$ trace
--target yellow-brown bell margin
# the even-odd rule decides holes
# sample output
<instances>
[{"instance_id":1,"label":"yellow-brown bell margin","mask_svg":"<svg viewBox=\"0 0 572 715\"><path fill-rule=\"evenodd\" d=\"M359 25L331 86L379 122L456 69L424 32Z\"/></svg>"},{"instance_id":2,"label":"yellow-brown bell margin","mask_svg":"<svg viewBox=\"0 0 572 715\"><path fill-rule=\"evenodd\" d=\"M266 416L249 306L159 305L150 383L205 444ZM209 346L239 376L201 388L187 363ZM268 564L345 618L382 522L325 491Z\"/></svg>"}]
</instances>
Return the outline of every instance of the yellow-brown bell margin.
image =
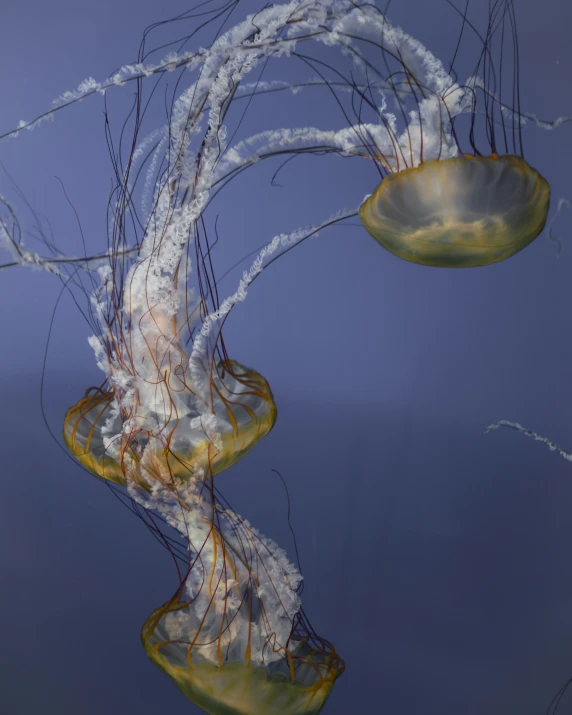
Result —
<instances>
[{"instance_id":1,"label":"yellow-brown bell margin","mask_svg":"<svg viewBox=\"0 0 572 715\"><path fill-rule=\"evenodd\" d=\"M157 476L168 474L170 478L187 480L197 468L206 468L210 474L220 473L231 466L250 451L272 428L276 420L277 410L269 384L260 374L233 361L227 361L218 368L224 367L227 376L225 380L218 380L215 386L222 423L225 427L221 431L221 449L215 449L210 439L198 429L192 430L189 418L182 418L165 426L165 434L172 433L172 448L156 456L155 469ZM111 455L105 446L102 427L110 416L110 409L114 396L112 391L89 391L79 402L68 410L64 419L63 436L68 449L88 471L101 478L122 485L126 485L124 456L128 456L132 465L130 477L144 487L148 487L154 476L148 465L143 469L139 464L141 452L147 438L144 430L128 441L121 437L121 419L117 419L117 427L112 430L122 442L120 449L120 460ZM193 446L179 448L181 443Z\"/></svg>"},{"instance_id":2,"label":"yellow-brown bell margin","mask_svg":"<svg viewBox=\"0 0 572 715\"><path fill-rule=\"evenodd\" d=\"M520 157L510 155L498 156L494 154L488 157L464 156L442 160L428 160L416 167L389 174L359 208L359 216L366 229L386 249L402 259L423 265L443 267L467 267L487 265L506 259L523 249L540 234L545 224L549 208L550 188L546 180Z\"/></svg>"},{"instance_id":3,"label":"yellow-brown bell margin","mask_svg":"<svg viewBox=\"0 0 572 715\"><path fill-rule=\"evenodd\" d=\"M189 606L189 604L173 601L153 612L144 625L141 636L145 651L152 661L171 678L188 699L211 715L268 715L272 713L283 715L317 715L322 709L333 687L335 680L344 671L344 664L335 651L330 652L309 646L307 639L301 639L298 644L293 638L290 646L296 645L296 655L285 654L281 660L265 666L252 664L246 657L242 661L219 665L201 658L199 646L191 647L189 643L170 639L163 625L164 619L169 613Z\"/></svg>"}]
</instances>

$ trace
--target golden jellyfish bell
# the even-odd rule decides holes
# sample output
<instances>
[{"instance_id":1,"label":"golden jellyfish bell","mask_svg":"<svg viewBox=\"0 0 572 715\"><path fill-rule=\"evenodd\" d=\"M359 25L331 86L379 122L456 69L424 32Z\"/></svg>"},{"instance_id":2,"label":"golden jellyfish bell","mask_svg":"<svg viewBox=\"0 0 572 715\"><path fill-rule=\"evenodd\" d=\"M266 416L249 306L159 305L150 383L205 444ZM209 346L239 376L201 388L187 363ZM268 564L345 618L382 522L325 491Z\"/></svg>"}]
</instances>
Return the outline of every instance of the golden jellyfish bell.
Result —
<instances>
[{"instance_id":1,"label":"golden jellyfish bell","mask_svg":"<svg viewBox=\"0 0 572 715\"><path fill-rule=\"evenodd\" d=\"M179 615L183 619L194 617L188 603L173 600L151 614L142 629L142 641L147 654L154 663L170 676L187 698L211 715L268 715L273 712L282 715L316 715L322 710L336 679L344 670L343 662L329 644L312 642L312 638L293 635L280 658L263 663L254 663L249 656L250 646L247 639L236 639L231 646L219 649L219 663L214 663L201 656L201 621L194 616L196 632L187 631L174 638L167 624L169 618ZM267 644L270 653L273 646Z\"/></svg>"},{"instance_id":2,"label":"golden jellyfish bell","mask_svg":"<svg viewBox=\"0 0 572 715\"><path fill-rule=\"evenodd\" d=\"M182 403L188 402L190 407L184 417L174 417L160 428L165 449L143 464L141 458L144 448L154 434L152 429L140 428L127 433L122 428L122 419L115 403L113 391L92 391L66 412L63 431L64 440L70 452L94 475L118 484L127 485L126 469L131 479L146 488L156 479L164 480L166 475L186 481L201 467L211 474L219 473L233 465L272 429L278 414L269 383L255 371L245 367L234 361L219 362L212 380L213 402L220 441L214 444L198 416L193 419L193 393L189 390L179 394Z\"/></svg>"},{"instance_id":3,"label":"golden jellyfish bell","mask_svg":"<svg viewBox=\"0 0 572 715\"><path fill-rule=\"evenodd\" d=\"M488 157L464 156L441 160L430 159L415 167L389 174L359 208L359 216L366 229L379 243L392 253L410 262L439 267L466 267L486 265L501 261L519 252L540 234L545 224L549 206L550 188L546 180L519 156L493 154Z\"/></svg>"}]
</instances>

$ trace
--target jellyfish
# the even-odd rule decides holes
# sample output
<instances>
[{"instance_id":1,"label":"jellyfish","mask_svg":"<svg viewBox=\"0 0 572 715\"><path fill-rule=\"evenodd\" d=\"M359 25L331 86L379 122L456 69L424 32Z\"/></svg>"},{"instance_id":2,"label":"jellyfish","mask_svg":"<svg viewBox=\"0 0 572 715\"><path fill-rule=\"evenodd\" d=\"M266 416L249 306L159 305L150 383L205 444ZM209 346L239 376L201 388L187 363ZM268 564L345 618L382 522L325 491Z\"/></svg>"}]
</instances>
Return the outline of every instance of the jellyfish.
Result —
<instances>
[{"instance_id":1,"label":"jellyfish","mask_svg":"<svg viewBox=\"0 0 572 715\"><path fill-rule=\"evenodd\" d=\"M195 479L175 494L167 493L163 495L162 514L167 514L170 522L188 540L195 557L174 597L150 615L142 629L142 640L146 652L153 662L168 674L189 699L209 713L257 713L314 714L321 710L344 666L333 646L315 633L300 608L299 589L302 577L283 550L235 513L214 500L212 491Z\"/></svg>"},{"instance_id":2,"label":"jellyfish","mask_svg":"<svg viewBox=\"0 0 572 715\"><path fill-rule=\"evenodd\" d=\"M228 468L251 450L274 426L277 410L268 382L256 372L232 360L225 360L215 364L212 376L212 408L217 418L216 430L220 433L220 445L214 450L190 390L180 378L176 378L178 385L164 383L159 379L152 380L150 390L165 390L163 407L169 408L144 416L138 411L135 416L136 428L129 434L123 433L113 390L93 389L66 413L63 432L65 444L82 465L94 475L126 487L125 458L133 459L136 464L130 478L149 489L157 471L148 469L140 460L140 450L135 447L142 429L150 433L160 420L168 419L162 427L169 436L170 450L156 457L162 462L158 471L166 471L184 482L197 467L207 469L214 475ZM178 427L182 417L191 421L190 427L182 434ZM111 435L121 434L120 438L114 439Z\"/></svg>"},{"instance_id":3,"label":"jellyfish","mask_svg":"<svg viewBox=\"0 0 572 715\"><path fill-rule=\"evenodd\" d=\"M543 176L523 158L522 118L519 108L519 87L518 54L513 1L493 3L477 66L484 79L474 75L461 87L455 80L452 63L448 71L426 51L420 52L409 42L410 53L406 55L390 33L383 33L381 44L385 55L397 65L393 79L398 114L405 116L411 106L410 120L404 132L399 133L392 122L386 123L392 141L390 153L382 152L375 157L386 174L376 189L360 207L359 216L367 231L387 250L405 260L429 266L452 267L482 266L504 260L522 250L542 232L549 210L550 186ZM468 136L464 141L458 118L465 113L470 117ZM485 125L485 148L479 147L480 123ZM508 105L507 95L516 100L516 104ZM507 50L512 44L512 59Z\"/></svg>"},{"instance_id":4,"label":"jellyfish","mask_svg":"<svg viewBox=\"0 0 572 715\"><path fill-rule=\"evenodd\" d=\"M494 152L487 156L466 155L444 159L429 159L409 168L390 173L360 208L360 217L368 232L386 249L403 259L424 265L442 267L466 267L486 265L504 260L525 248L542 232L548 213L550 193L548 182L521 157L509 154L500 156Z\"/></svg>"}]
</instances>

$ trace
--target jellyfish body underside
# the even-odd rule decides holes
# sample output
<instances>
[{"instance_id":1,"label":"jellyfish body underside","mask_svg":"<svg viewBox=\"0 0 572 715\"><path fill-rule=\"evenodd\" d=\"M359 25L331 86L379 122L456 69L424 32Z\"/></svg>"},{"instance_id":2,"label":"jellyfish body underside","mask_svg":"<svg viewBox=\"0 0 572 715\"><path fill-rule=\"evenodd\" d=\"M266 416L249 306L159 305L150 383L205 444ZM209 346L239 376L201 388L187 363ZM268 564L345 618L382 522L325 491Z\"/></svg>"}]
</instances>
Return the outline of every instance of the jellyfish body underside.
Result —
<instances>
[{"instance_id":1,"label":"jellyfish body underside","mask_svg":"<svg viewBox=\"0 0 572 715\"><path fill-rule=\"evenodd\" d=\"M498 156L494 154L489 157L465 156L442 160L428 160L418 166L388 175L360 208L359 215L366 229L378 242L393 254L410 262L439 267L468 267L486 265L501 261L522 250L540 234L545 224L549 206L550 188L545 179L521 158L513 155Z\"/></svg>"},{"instance_id":2,"label":"jellyfish body underside","mask_svg":"<svg viewBox=\"0 0 572 715\"><path fill-rule=\"evenodd\" d=\"M189 418L179 418L166 428L165 433L172 433L170 448L158 456L157 471L185 481L199 468L206 468L210 474L220 473L238 461L271 430L276 420L277 410L268 382L256 372L233 361L228 361L226 377L215 385L218 396L225 397L224 406L218 414L222 421L220 445L216 450L200 428L191 428ZM103 429L110 416L114 396L112 391L99 390L88 394L66 412L63 434L67 448L89 472L99 477L123 486L127 484L123 459L109 449L104 437ZM122 455L129 455L136 464L129 477L147 489L154 478L153 472L137 463L139 447L144 446L145 437L143 433L138 435L136 449L132 448L129 439L125 439L120 451ZM110 430L119 433L119 427Z\"/></svg>"},{"instance_id":3,"label":"jellyfish body underside","mask_svg":"<svg viewBox=\"0 0 572 715\"><path fill-rule=\"evenodd\" d=\"M200 657L200 647L193 647L186 642L177 642L170 639L163 626L165 616L174 608L180 608L181 604L169 603L156 611L149 617L142 630L143 645L150 659L173 680L186 697L211 715L268 715L273 712L282 715L317 715L322 709L331 691L336 678L341 674L343 667L337 655L313 649L303 641L297 644L293 641L290 645L296 652L295 658L285 656L265 666L248 662L246 657L222 664L215 664Z\"/></svg>"}]
</instances>

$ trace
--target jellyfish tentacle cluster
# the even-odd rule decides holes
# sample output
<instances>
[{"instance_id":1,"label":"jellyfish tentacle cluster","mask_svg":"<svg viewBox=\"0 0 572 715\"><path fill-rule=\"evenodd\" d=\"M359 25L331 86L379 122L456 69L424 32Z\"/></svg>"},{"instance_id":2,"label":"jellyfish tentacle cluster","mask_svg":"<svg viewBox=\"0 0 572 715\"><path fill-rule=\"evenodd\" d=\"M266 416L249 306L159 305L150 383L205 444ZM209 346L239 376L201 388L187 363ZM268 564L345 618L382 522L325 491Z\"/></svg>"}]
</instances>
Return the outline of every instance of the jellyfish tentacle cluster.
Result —
<instances>
[{"instance_id":1,"label":"jellyfish tentacle cluster","mask_svg":"<svg viewBox=\"0 0 572 715\"><path fill-rule=\"evenodd\" d=\"M162 352L156 347L166 339L152 322L153 352L159 365L164 363L163 352L175 353L179 362L169 361L170 370L145 373L144 392L155 400L142 407L140 397L129 396L128 417L116 389L92 390L67 412L64 422L64 439L69 449L88 470L99 477L127 487L131 497L147 511L157 513L184 538L189 550L189 564L174 597L150 615L141 632L146 653L194 703L211 713L319 713L344 665L333 646L314 632L302 610L299 592L302 576L280 548L233 511L221 505L214 489L214 477L246 454L274 425L277 411L269 385L261 375L231 360L215 362L221 326L235 304L245 299L250 284L274 258L324 227L317 226L276 237L262 250L240 282L236 291L205 317L188 356L169 339ZM110 384L115 384L108 354L98 338L92 340L100 364L108 371ZM135 381L120 374L122 383L131 389ZM174 390L173 374L186 389Z\"/></svg>"}]
</instances>

